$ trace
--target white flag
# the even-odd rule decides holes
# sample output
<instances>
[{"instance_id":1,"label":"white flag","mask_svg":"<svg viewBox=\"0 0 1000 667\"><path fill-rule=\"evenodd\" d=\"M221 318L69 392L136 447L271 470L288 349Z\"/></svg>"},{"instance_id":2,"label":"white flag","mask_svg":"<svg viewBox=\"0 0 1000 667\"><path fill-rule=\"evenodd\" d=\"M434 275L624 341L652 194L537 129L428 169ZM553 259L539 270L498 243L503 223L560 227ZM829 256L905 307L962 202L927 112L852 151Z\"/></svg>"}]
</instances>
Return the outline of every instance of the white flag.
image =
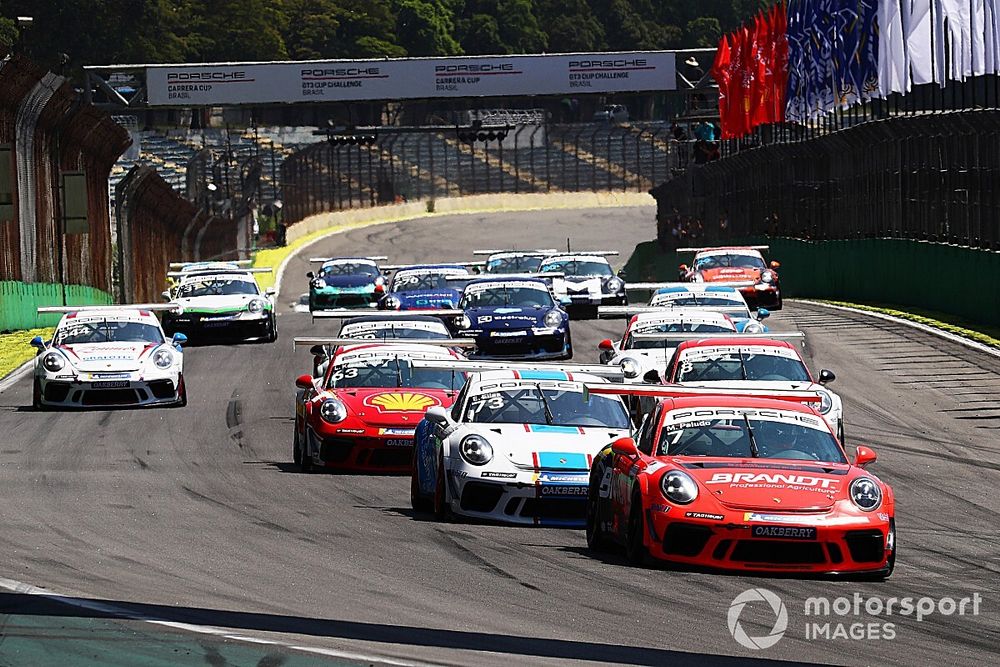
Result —
<instances>
[{"instance_id":1,"label":"white flag","mask_svg":"<svg viewBox=\"0 0 1000 667\"><path fill-rule=\"evenodd\" d=\"M930 0L912 0L909 23L907 29L907 53L909 58L912 75L912 82L919 85L933 82L933 66L931 6ZM911 0L904 0L905 4Z\"/></svg>"},{"instance_id":2,"label":"white flag","mask_svg":"<svg viewBox=\"0 0 1000 667\"><path fill-rule=\"evenodd\" d=\"M970 5L971 60L972 76L979 76L986 73L986 48L985 37L986 31L985 22L986 14L983 0L971 0Z\"/></svg>"},{"instance_id":3,"label":"white flag","mask_svg":"<svg viewBox=\"0 0 1000 667\"><path fill-rule=\"evenodd\" d=\"M946 39L945 14L943 8L942 0L933 0L931 5L932 17L933 71L934 79L943 89L948 78L948 51L946 47Z\"/></svg>"},{"instance_id":4,"label":"white flag","mask_svg":"<svg viewBox=\"0 0 1000 667\"><path fill-rule=\"evenodd\" d=\"M996 74L1000 68L1000 43L998 43L998 37L1000 37L1000 31L998 33L997 0L984 0L984 37L985 55L984 65L986 74Z\"/></svg>"},{"instance_id":5,"label":"white flag","mask_svg":"<svg viewBox=\"0 0 1000 667\"><path fill-rule=\"evenodd\" d=\"M877 16L879 24L879 56L878 60L879 82L879 92L882 97L886 97L893 92L907 93L910 88L906 54L906 38L903 32L902 19L899 0L883 0L879 3Z\"/></svg>"}]
</instances>

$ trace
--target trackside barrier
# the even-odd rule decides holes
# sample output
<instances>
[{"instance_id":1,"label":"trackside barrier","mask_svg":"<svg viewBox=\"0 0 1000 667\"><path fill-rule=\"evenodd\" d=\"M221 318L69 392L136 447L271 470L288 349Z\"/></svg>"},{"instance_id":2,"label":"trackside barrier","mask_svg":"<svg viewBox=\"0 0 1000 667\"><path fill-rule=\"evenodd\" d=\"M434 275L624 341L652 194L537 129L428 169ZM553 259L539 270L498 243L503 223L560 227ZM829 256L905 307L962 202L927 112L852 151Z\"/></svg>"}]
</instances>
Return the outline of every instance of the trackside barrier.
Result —
<instances>
[{"instance_id":1,"label":"trackside barrier","mask_svg":"<svg viewBox=\"0 0 1000 667\"><path fill-rule=\"evenodd\" d=\"M767 241L771 247L768 258L780 261L781 284L786 296L820 298L858 302L904 305L954 315L976 323L1000 327L1000 252L937 243L899 239L872 239L813 241L796 239L752 237L751 242Z\"/></svg>"},{"instance_id":2,"label":"trackside barrier","mask_svg":"<svg viewBox=\"0 0 1000 667\"><path fill-rule=\"evenodd\" d=\"M51 326L56 326L61 316L57 314L38 314L36 308L66 305L79 305L112 304L113 300L110 294L89 286L42 283L26 283L14 281L0 281L0 332Z\"/></svg>"}]
</instances>

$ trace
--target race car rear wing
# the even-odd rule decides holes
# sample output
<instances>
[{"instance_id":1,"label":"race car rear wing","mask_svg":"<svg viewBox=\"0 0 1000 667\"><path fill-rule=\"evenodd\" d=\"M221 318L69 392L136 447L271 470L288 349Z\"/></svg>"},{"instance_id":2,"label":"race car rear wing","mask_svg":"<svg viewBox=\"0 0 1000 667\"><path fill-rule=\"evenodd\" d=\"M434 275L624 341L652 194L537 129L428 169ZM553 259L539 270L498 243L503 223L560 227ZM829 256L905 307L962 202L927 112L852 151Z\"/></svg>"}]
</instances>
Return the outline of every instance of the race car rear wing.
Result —
<instances>
[{"instance_id":1,"label":"race car rear wing","mask_svg":"<svg viewBox=\"0 0 1000 667\"><path fill-rule=\"evenodd\" d=\"M171 278L184 277L196 277L208 275L224 275L229 274L238 275L268 273L273 273L273 268L269 267L259 267L255 268L210 269L187 271L169 271L166 275Z\"/></svg>"},{"instance_id":2,"label":"race car rear wing","mask_svg":"<svg viewBox=\"0 0 1000 667\"><path fill-rule=\"evenodd\" d=\"M449 317L461 317L465 312L460 309L409 310L363 310L341 309L330 309L328 310L319 310L312 312L313 319L347 319L356 317L373 316L404 319L416 316Z\"/></svg>"},{"instance_id":3,"label":"race car rear wing","mask_svg":"<svg viewBox=\"0 0 1000 667\"><path fill-rule=\"evenodd\" d=\"M330 257L326 258L322 257L313 257L308 259L308 262L313 263L326 263L324 262L340 259L346 260L357 259L366 259L374 262L387 260L388 256L364 256L362 257Z\"/></svg>"},{"instance_id":4,"label":"race car rear wing","mask_svg":"<svg viewBox=\"0 0 1000 667\"><path fill-rule=\"evenodd\" d=\"M684 341L688 340L721 339L737 343L744 340L751 341L765 339L787 340L796 339L804 339L805 335L803 332L744 333L731 333L723 332L719 333L707 332L665 332L661 333L636 333L631 335L632 339L641 340Z\"/></svg>"},{"instance_id":5,"label":"race car rear wing","mask_svg":"<svg viewBox=\"0 0 1000 667\"><path fill-rule=\"evenodd\" d=\"M607 257L608 256L618 256L620 251L610 250L599 250L589 251L573 250L571 251L558 251L551 253L551 256L582 256L582 255Z\"/></svg>"},{"instance_id":6,"label":"race car rear wing","mask_svg":"<svg viewBox=\"0 0 1000 667\"><path fill-rule=\"evenodd\" d=\"M354 338L318 337L295 337L293 341L293 348L297 347L322 345L332 347L366 345L427 345L436 347L459 348L476 348L476 341L470 338L450 339L376 339Z\"/></svg>"},{"instance_id":7,"label":"race car rear wing","mask_svg":"<svg viewBox=\"0 0 1000 667\"><path fill-rule=\"evenodd\" d=\"M416 368L431 368L441 370L452 370L472 373L494 371L545 371L588 374L611 379L621 380L624 376L621 366L611 365L601 365L517 362L466 360L448 360L414 359L410 364Z\"/></svg>"},{"instance_id":8,"label":"race car rear wing","mask_svg":"<svg viewBox=\"0 0 1000 667\"><path fill-rule=\"evenodd\" d=\"M46 313L69 313L91 311L114 310L139 310L173 312L182 312L183 308L180 305L159 303L155 304L148 303L144 304L121 304L99 305L61 306L40 307L36 309L39 314Z\"/></svg>"},{"instance_id":9,"label":"race car rear wing","mask_svg":"<svg viewBox=\"0 0 1000 667\"><path fill-rule=\"evenodd\" d=\"M560 252L556 249L528 249L524 250L510 249L481 249L474 250L472 254L478 256L486 256L503 253L516 253L523 256L543 256L554 255Z\"/></svg>"},{"instance_id":10,"label":"race car rear wing","mask_svg":"<svg viewBox=\"0 0 1000 667\"><path fill-rule=\"evenodd\" d=\"M450 281L468 281L486 278L491 280L502 281L508 278L536 278L540 279L553 278L565 278L565 273L559 272L537 272L535 273L509 273L462 276L445 276L445 280Z\"/></svg>"},{"instance_id":11,"label":"race car rear wing","mask_svg":"<svg viewBox=\"0 0 1000 667\"><path fill-rule=\"evenodd\" d=\"M171 262L168 264L168 268L173 269L182 269L190 266L214 264L231 264L237 266L251 266L254 260L219 260L217 261L200 261L178 262Z\"/></svg>"},{"instance_id":12,"label":"race car rear wing","mask_svg":"<svg viewBox=\"0 0 1000 667\"><path fill-rule=\"evenodd\" d=\"M817 391L799 390L786 390L770 389L766 390L695 387L676 385L608 384L584 383L585 400L592 394L607 395L640 396L656 398L680 398L697 396L706 397L744 397L763 398L804 403L821 403L822 399Z\"/></svg>"},{"instance_id":13,"label":"race car rear wing","mask_svg":"<svg viewBox=\"0 0 1000 667\"><path fill-rule=\"evenodd\" d=\"M686 309L706 311L721 313L727 313L731 311L735 314L746 313L746 307L740 303L734 302L732 306L702 305L676 305L666 304L658 306L598 306L598 317L617 317L643 314L668 313Z\"/></svg>"},{"instance_id":14,"label":"race car rear wing","mask_svg":"<svg viewBox=\"0 0 1000 667\"><path fill-rule=\"evenodd\" d=\"M722 250L754 250L769 251L769 245L751 245L749 246L715 247L689 248L680 248L676 249L676 253L696 253L705 251Z\"/></svg>"}]
</instances>

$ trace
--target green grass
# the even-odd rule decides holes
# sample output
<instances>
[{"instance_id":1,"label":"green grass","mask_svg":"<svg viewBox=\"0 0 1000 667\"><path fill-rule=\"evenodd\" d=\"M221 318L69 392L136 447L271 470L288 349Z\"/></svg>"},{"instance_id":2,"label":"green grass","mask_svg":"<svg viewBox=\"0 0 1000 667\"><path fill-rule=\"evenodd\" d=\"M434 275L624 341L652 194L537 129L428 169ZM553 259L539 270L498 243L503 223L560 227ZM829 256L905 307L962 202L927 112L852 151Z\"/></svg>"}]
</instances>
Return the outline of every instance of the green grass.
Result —
<instances>
[{"instance_id":1,"label":"green grass","mask_svg":"<svg viewBox=\"0 0 1000 667\"><path fill-rule=\"evenodd\" d=\"M54 332L54 328L39 328L35 329L25 330L0 335L0 378L5 377L35 356L35 348L30 346L31 339L36 336L40 336L45 340L49 340Z\"/></svg>"},{"instance_id":2,"label":"green grass","mask_svg":"<svg viewBox=\"0 0 1000 667\"><path fill-rule=\"evenodd\" d=\"M864 311L881 313L932 327L967 338L986 345L1000 349L1000 328L992 327L971 322L949 314L925 310L914 307L888 304L862 304L833 300L811 299L818 302L853 308Z\"/></svg>"}]
</instances>

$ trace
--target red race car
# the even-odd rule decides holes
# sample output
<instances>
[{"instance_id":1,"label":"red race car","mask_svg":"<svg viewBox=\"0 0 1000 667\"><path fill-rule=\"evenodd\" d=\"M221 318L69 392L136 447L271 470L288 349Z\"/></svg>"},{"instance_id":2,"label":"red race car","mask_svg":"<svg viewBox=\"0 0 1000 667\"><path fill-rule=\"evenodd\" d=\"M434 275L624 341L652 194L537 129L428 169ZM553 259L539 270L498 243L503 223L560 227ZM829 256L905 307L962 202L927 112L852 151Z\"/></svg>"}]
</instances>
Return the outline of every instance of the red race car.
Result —
<instances>
[{"instance_id":1,"label":"red race car","mask_svg":"<svg viewBox=\"0 0 1000 667\"><path fill-rule=\"evenodd\" d=\"M308 346L327 344L334 348L333 358L321 379L304 374L295 381L300 391L296 400L293 452L294 462L307 472L322 467L354 472L409 473L413 451L414 430L429 407L450 407L466 381L465 373L413 367L411 359L451 360L464 358L452 348L470 344L466 341L448 339L408 343L393 341L378 343L338 339L300 339L295 339L295 344Z\"/></svg>"},{"instance_id":2,"label":"red race car","mask_svg":"<svg viewBox=\"0 0 1000 667\"><path fill-rule=\"evenodd\" d=\"M683 282L699 282L731 285L738 288L743 295L751 309L764 308L773 311L782 309L782 297L778 273L779 263L773 260L767 265L760 251L769 249L769 246L746 246L742 247L681 248L676 251L682 253L695 253L691 266L682 263L679 267L679 279Z\"/></svg>"},{"instance_id":3,"label":"red race car","mask_svg":"<svg viewBox=\"0 0 1000 667\"><path fill-rule=\"evenodd\" d=\"M651 558L689 566L741 571L825 574L858 574L882 578L891 575L896 555L893 489L864 469L877 459L873 451L861 445L852 464L824 418L805 402L819 400L812 392L756 392L664 387L587 384L589 393L657 396L662 398L641 425L636 438L620 438L601 451L592 466L587 507L587 541L591 549L604 550L614 542L624 545L628 559L637 565Z\"/></svg>"}]
</instances>

